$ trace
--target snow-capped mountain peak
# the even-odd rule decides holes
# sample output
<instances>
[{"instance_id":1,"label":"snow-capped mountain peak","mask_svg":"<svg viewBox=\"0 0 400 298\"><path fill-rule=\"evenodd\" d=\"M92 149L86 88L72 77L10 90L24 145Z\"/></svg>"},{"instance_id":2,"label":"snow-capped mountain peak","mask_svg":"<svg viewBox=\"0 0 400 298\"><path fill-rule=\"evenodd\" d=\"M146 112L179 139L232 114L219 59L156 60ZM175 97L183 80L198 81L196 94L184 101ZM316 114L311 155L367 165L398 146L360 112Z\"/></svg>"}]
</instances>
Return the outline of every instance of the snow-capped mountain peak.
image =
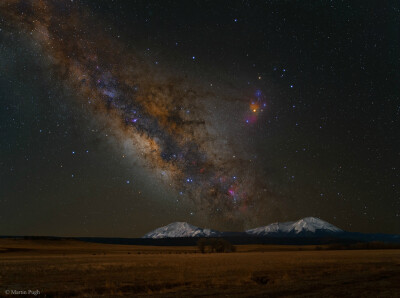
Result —
<instances>
[{"instance_id":1,"label":"snow-capped mountain peak","mask_svg":"<svg viewBox=\"0 0 400 298\"><path fill-rule=\"evenodd\" d=\"M319 230L321 231L338 232L342 232L342 230L331 224L318 218L314 217L308 217L301 219L296 222L292 225L292 231L299 233L306 231L307 232L313 232L313 233Z\"/></svg>"},{"instance_id":2,"label":"snow-capped mountain peak","mask_svg":"<svg viewBox=\"0 0 400 298\"><path fill-rule=\"evenodd\" d=\"M294 222L273 223L269 225L256 228L246 231L247 234L258 236L275 235L297 235L307 233L334 233L343 232L342 230L329 223L322 220L318 218L312 217L307 217Z\"/></svg>"},{"instance_id":3,"label":"snow-capped mountain peak","mask_svg":"<svg viewBox=\"0 0 400 298\"><path fill-rule=\"evenodd\" d=\"M150 232L143 236L143 238L151 238L155 239L166 238L191 237L209 237L218 236L219 232L208 229L204 229L191 225L186 222L175 222L165 226L161 227L154 230Z\"/></svg>"}]
</instances>

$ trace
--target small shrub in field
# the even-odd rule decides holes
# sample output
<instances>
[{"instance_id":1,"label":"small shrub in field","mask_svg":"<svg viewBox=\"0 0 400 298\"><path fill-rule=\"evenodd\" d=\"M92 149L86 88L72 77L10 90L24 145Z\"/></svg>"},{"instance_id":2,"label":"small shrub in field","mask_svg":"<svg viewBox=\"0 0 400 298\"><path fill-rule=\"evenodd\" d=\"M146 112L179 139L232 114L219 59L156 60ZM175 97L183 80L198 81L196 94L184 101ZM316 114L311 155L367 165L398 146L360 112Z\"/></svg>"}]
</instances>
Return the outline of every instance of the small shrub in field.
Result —
<instances>
[{"instance_id":1,"label":"small shrub in field","mask_svg":"<svg viewBox=\"0 0 400 298\"><path fill-rule=\"evenodd\" d=\"M227 252L232 252L236 251L235 247L228 241L222 238L202 238L197 241L197 245L201 253L209 252L213 253L214 252L220 252L218 253Z\"/></svg>"}]
</instances>

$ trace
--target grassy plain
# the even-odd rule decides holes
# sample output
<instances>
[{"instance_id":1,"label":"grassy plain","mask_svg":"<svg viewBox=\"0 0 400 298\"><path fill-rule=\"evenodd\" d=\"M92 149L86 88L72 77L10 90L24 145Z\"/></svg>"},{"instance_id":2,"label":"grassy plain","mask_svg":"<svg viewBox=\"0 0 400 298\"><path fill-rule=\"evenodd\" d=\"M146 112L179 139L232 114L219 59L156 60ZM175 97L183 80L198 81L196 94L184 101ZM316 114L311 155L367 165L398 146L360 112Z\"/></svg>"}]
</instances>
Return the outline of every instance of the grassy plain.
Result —
<instances>
[{"instance_id":1,"label":"grassy plain","mask_svg":"<svg viewBox=\"0 0 400 298\"><path fill-rule=\"evenodd\" d=\"M73 240L26 240L0 239L0 296L6 294L6 290L39 290L41 295L46 297L83 296L91 297L102 296L205 297L227 296L234 297L340 297L400 297L400 250L391 249L379 250L319 250L313 246L251 245L237 246L237 253L225 253L201 254L196 247L160 247L87 243Z\"/></svg>"}]
</instances>

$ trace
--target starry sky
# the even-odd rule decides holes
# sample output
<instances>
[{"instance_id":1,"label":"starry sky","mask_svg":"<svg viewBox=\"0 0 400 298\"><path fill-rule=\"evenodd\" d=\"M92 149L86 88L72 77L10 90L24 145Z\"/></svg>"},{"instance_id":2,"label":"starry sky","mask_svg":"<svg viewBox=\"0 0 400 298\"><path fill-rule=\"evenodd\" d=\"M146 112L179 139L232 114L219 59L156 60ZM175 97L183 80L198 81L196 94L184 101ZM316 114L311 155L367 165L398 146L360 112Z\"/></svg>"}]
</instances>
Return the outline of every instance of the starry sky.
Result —
<instances>
[{"instance_id":1,"label":"starry sky","mask_svg":"<svg viewBox=\"0 0 400 298\"><path fill-rule=\"evenodd\" d=\"M4 0L0 7L0 235L28 235L138 237L155 228L177 221L185 221L200 227L229 231L240 231L278 221L290 221L309 216L318 217L348 231L378 233L400 233L400 87L400 5L394 1L172 1Z\"/></svg>"}]
</instances>

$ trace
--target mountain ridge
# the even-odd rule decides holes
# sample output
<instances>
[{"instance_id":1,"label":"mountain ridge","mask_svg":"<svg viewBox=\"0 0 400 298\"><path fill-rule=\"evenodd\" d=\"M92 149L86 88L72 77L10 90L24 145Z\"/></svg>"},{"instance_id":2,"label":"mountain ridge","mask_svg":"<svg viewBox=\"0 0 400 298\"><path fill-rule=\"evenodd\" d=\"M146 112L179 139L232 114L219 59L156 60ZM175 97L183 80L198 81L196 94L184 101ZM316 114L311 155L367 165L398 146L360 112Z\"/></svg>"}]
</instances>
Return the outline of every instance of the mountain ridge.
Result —
<instances>
[{"instance_id":1,"label":"mountain ridge","mask_svg":"<svg viewBox=\"0 0 400 298\"><path fill-rule=\"evenodd\" d=\"M248 230L246 232L247 234L259 236L273 235L284 234L293 234L297 235L304 234L308 234L312 233L317 234L325 233L329 234L334 233L340 233L344 231L331 224L318 218L314 217L307 217L294 222L278 222Z\"/></svg>"},{"instance_id":2,"label":"mountain ridge","mask_svg":"<svg viewBox=\"0 0 400 298\"><path fill-rule=\"evenodd\" d=\"M190 237L216 237L220 236L221 232L209 229L205 229L194 226L186 222L174 222L162 227L156 229L144 235L142 238L150 238L154 239L167 238Z\"/></svg>"}]
</instances>

